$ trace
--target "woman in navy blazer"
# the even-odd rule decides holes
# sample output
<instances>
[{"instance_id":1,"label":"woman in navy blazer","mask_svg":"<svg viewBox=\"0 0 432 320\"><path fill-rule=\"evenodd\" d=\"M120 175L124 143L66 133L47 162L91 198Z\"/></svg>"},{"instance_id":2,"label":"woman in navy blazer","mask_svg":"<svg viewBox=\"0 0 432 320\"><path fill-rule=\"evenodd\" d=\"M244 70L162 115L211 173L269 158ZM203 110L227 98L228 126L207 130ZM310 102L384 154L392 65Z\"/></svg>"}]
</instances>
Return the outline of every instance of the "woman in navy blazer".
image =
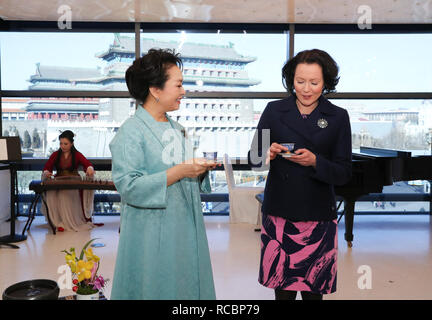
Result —
<instances>
[{"instance_id":1,"label":"woman in navy blazer","mask_svg":"<svg viewBox=\"0 0 432 320\"><path fill-rule=\"evenodd\" d=\"M264 193L263 211L263 222L261 234L261 255L259 281L262 285L274 289L276 299L295 299L298 290L304 299L322 299L322 295L335 292L336 288L337 246L337 216L334 185L342 185L348 182L351 176L351 133L349 116L346 110L334 105L322 95L334 91L339 79L337 63L325 52L317 49L301 51L284 65L282 72L284 85L291 94L288 98L269 103L261 116L249 155L249 162L253 167L270 165ZM294 149L291 154L282 143L294 143Z\"/></svg>"}]
</instances>

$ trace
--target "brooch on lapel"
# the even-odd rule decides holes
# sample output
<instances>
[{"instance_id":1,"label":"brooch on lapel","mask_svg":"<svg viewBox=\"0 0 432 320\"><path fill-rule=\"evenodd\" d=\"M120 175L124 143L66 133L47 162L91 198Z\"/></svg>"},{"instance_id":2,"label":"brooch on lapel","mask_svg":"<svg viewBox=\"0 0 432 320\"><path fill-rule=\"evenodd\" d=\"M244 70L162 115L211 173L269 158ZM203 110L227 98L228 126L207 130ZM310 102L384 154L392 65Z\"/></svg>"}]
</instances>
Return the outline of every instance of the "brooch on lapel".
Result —
<instances>
[{"instance_id":1,"label":"brooch on lapel","mask_svg":"<svg viewBox=\"0 0 432 320\"><path fill-rule=\"evenodd\" d=\"M322 118L320 119L319 119L317 123L318 127L322 128L322 129L327 127L328 125L328 124L327 120L326 120Z\"/></svg>"}]
</instances>

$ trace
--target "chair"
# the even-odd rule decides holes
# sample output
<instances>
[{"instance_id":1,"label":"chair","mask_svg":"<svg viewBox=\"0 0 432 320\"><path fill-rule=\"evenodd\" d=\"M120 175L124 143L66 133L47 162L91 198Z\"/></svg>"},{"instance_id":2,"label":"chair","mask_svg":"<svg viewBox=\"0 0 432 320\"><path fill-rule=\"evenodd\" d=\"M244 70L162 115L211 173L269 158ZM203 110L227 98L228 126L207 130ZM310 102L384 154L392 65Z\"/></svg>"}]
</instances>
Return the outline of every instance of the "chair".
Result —
<instances>
[{"instance_id":1,"label":"chair","mask_svg":"<svg viewBox=\"0 0 432 320\"><path fill-rule=\"evenodd\" d=\"M256 194L263 192L264 188L262 187L258 187L236 186L233 173L232 165L227 154L225 154L223 160L224 168L228 187L230 214L230 223L241 223L260 224L259 205L255 198Z\"/></svg>"}]
</instances>

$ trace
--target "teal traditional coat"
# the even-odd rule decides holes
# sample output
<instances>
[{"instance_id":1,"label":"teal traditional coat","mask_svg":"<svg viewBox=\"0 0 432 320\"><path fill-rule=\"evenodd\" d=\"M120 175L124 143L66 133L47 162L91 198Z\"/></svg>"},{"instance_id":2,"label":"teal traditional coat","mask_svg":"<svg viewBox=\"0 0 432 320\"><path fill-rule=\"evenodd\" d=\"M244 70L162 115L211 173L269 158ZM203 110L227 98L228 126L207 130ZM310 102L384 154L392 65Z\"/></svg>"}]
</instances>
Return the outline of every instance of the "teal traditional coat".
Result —
<instances>
[{"instance_id":1,"label":"teal traditional coat","mask_svg":"<svg viewBox=\"0 0 432 320\"><path fill-rule=\"evenodd\" d=\"M138 107L134 116L125 121L110 144L112 159L112 174L114 183L122 198L120 235L111 295L111 299L215 299L215 293L212 270L206 233L201 207L200 192L211 192L208 174L201 184L198 178L185 178L167 187L166 170L176 164L188 159L185 129L168 117L169 122L157 122L143 107Z\"/></svg>"}]
</instances>

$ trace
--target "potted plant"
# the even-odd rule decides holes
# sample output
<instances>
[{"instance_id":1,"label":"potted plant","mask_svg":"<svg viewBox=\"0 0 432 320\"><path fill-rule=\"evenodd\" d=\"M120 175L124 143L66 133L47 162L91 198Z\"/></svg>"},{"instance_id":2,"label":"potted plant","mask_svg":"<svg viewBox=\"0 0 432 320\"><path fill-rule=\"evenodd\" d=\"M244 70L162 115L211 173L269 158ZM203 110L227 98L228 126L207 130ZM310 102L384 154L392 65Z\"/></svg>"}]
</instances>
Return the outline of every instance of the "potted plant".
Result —
<instances>
[{"instance_id":1,"label":"potted plant","mask_svg":"<svg viewBox=\"0 0 432 320\"><path fill-rule=\"evenodd\" d=\"M77 300L99 300L99 292L103 290L108 280L103 278L98 272L100 263L100 258L93 253L92 248L87 248L96 238L87 242L81 250L79 257L76 256L76 252L74 247L70 248L69 251L65 250L61 251L66 254L65 259L71 270L72 274L73 291L77 294Z\"/></svg>"}]
</instances>

